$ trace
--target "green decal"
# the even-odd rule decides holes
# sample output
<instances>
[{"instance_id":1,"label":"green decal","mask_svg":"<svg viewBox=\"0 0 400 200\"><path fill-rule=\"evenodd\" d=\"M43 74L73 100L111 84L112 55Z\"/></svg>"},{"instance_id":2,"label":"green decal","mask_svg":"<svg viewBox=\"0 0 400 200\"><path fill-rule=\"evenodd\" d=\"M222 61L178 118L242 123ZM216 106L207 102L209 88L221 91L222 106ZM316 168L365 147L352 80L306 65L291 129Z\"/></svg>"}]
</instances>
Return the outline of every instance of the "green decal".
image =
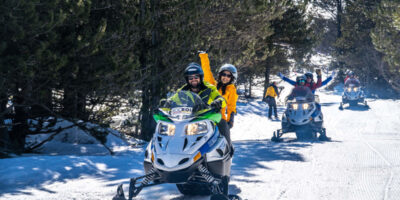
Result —
<instances>
[{"instance_id":1,"label":"green decal","mask_svg":"<svg viewBox=\"0 0 400 200\"><path fill-rule=\"evenodd\" d=\"M222 117L221 113L209 112L210 113L206 113L203 115L199 116L194 120L192 121L199 121L204 119L208 119L215 122L215 123L219 123Z\"/></svg>"},{"instance_id":2,"label":"green decal","mask_svg":"<svg viewBox=\"0 0 400 200\"><path fill-rule=\"evenodd\" d=\"M163 121L170 122L172 121L167 117L164 115L158 114L154 114L153 117L156 122L161 121L159 120Z\"/></svg>"}]
</instances>

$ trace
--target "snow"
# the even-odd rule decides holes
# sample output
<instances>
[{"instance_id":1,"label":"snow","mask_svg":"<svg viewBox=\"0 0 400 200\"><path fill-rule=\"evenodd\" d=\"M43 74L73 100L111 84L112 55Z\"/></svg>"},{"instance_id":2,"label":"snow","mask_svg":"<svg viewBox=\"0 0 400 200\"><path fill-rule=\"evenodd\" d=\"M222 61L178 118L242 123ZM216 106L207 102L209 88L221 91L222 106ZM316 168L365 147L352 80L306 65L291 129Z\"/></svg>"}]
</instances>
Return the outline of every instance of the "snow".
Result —
<instances>
[{"instance_id":1,"label":"snow","mask_svg":"<svg viewBox=\"0 0 400 200\"><path fill-rule=\"evenodd\" d=\"M284 135L284 141L280 143L271 142L272 133L280 127L280 122L267 120L267 105L260 100L264 89L259 86L254 92L256 98L252 99L239 98L238 112L231 135L235 147L229 191L245 199L308 199L312 200L323 199L399 199L400 192L400 100L367 99L370 109L361 106L348 108L346 105L343 111L338 109L342 88L339 86L333 91L318 90L328 136L332 138L331 142L309 141L295 141L295 134ZM117 150L115 155L96 152L103 148L96 143L90 144L74 141L74 131L70 130L67 138L71 143L53 143L54 147L46 147L47 154L26 154L20 157L0 159L0 199L111 199L119 183L124 183L124 188L127 192L129 178L144 175L142 164L145 145L134 147L119 139L117 131L109 135L106 145ZM144 189L136 199L178 199L206 200L208 196L183 197L173 184L164 184ZM278 102L282 102L292 87L284 82L279 82L285 88ZM57 151L63 148L67 148L64 153L51 155L52 150ZM282 104L278 108L279 116L285 110ZM66 137L65 133L59 140Z\"/></svg>"}]
</instances>

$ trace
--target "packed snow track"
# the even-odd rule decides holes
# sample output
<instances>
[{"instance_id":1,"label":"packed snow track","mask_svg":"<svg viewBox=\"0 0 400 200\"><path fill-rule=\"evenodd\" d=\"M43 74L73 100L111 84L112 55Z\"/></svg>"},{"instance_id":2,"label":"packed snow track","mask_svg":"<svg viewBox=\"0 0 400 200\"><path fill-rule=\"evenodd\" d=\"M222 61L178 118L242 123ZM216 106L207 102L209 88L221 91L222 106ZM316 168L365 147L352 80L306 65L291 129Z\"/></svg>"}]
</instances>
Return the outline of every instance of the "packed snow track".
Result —
<instances>
[{"instance_id":1,"label":"packed snow track","mask_svg":"<svg viewBox=\"0 0 400 200\"><path fill-rule=\"evenodd\" d=\"M283 136L283 142L275 143L270 141L273 131L280 128L280 122L267 120L267 107L259 98L248 100L242 98L238 104L238 112L232 134L235 147L229 192L238 195L243 199L306 199L310 200L329 199L356 199L373 200L378 199L391 200L400 199L400 101L367 99L371 109L362 106L346 107L341 112L338 108L341 97L339 93L323 91L319 92L327 135L333 139L329 142L311 141L296 141L295 134L287 134ZM111 199L116 192L118 183L124 183L124 190L127 191L129 178L143 175L142 160L145 146L120 153L114 156L30 155L0 160L0 199ZM169 199L178 200L182 199L203 200L210 198L206 196L183 197L172 183L143 189L136 199ZM281 105L277 109L281 115L285 108Z\"/></svg>"}]
</instances>

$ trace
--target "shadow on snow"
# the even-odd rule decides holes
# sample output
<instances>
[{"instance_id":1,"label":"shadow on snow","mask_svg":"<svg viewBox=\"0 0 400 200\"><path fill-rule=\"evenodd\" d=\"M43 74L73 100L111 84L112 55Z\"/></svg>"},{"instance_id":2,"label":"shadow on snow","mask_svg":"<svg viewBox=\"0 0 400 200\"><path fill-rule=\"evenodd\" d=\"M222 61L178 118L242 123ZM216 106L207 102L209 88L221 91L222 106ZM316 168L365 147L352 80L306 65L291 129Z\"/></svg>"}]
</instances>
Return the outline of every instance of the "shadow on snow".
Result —
<instances>
[{"instance_id":1,"label":"shadow on snow","mask_svg":"<svg viewBox=\"0 0 400 200\"><path fill-rule=\"evenodd\" d=\"M354 106L344 105L343 108L344 110L359 111L367 111L372 108L362 105L358 105Z\"/></svg>"},{"instance_id":2,"label":"shadow on snow","mask_svg":"<svg viewBox=\"0 0 400 200\"><path fill-rule=\"evenodd\" d=\"M304 157L300 154L295 152L296 149L304 148L312 145L309 143L300 142L284 143L273 143L268 140L246 140L242 141L234 141L235 150L235 154L233 159L232 170L232 178L236 174L245 177L250 178L242 181L251 181L251 177L258 176L254 174L251 171L257 168L270 169L265 162L274 161L284 160L289 161L298 161L302 162L305 161Z\"/></svg>"},{"instance_id":3,"label":"shadow on snow","mask_svg":"<svg viewBox=\"0 0 400 200\"><path fill-rule=\"evenodd\" d=\"M8 166L8 169L1 169L0 174L3 174L0 178L0 197L6 194L18 195L19 194L31 195L33 193L22 191L26 189L35 188L50 193L57 193L43 187L56 182L66 183L69 180L85 177L90 177L103 179L106 181L115 181L115 187L120 180L144 174L142 165L144 154L144 149L140 152L132 152L131 156L124 155L112 156L47 156L37 155L5 159L0 159L0 166ZM128 183L127 179L124 183Z\"/></svg>"}]
</instances>

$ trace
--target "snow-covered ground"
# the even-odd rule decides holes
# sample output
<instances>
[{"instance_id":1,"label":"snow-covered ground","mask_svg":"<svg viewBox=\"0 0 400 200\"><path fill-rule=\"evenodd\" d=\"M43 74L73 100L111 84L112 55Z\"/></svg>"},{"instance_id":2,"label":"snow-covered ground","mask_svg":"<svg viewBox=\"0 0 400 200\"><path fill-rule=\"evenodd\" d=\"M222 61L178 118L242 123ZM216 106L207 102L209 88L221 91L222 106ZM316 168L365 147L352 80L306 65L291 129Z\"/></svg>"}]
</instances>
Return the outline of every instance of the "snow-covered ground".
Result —
<instances>
[{"instance_id":1,"label":"snow-covered ground","mask_svg":"<svg viewBox=\"0 0 400 200\"><path fill-rule=\"evenodd\" d=\"M273 131L280 128L280 122L267 120L267 105L261 101L262 87L254 92L259 98L250 100L240 99L238 106L238 114L231 134L236 149L233 161L231 179L229 187L230 193L236 194L245 199L312 199L400 199L400 101L368 99L371 110L360 106L341 110L337 109L342 98L338 92L318 91L325 119L324 123L328 136L332 138L330 142L308 141L295 141L295 134L284 135L284 143L274 143L270 141ZM129 177L143 175L142 163L145 146L137 148L126 148L115 155L79 155L25 155L21 157L0 160L0 199L111 199L119 183L125 183L123 188L127 191ZM173 184L165 184L144 189L136 199L172 199L176 200L183 199L204 200L210 198L206 196L183 197ZM279 84L285 86L281 99L283 99L292 87L283 82ZM284 107L279 105L278 110L282 115Z\"/></svg>"}]
</instances>

